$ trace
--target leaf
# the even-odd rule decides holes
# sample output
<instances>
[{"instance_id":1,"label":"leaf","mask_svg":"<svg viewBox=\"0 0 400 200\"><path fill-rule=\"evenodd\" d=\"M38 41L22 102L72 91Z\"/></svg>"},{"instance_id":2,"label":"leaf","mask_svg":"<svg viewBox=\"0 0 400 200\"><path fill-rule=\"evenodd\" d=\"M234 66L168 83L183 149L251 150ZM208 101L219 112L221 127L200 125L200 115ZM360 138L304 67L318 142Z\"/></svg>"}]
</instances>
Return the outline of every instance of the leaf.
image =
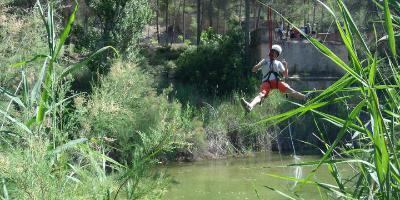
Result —
<instances>
[{"instance_id":1,"label":"leaf","mask_svg":"<svg viewBox=\"0 0 400 200\"><path fill-rule=\"evenodd\" d=\"M3 185L3 197L1 197L5 200L9 200L9 198L8 189L7 189L5 180L3 177L2 181Z\"/></svg>"},{"instance_id":2,"label":"leaf","mask_svg":"<svg viewBox=\"0 0 400 200\"><path fill-rule=\"evenodd\" d=\"M263 186L265 187L275 192L276 192L286 198L292 200L296 200L296 199L286 194L281 191L274 188L267 186Z\"/></svg>"},{"instance_id":3,"label":"leaf","mask_svg":"<svg viewBox=\"0 0 400 200\"><path fill-rule=\"evenodd\" d=\"M18 121L18 120L14 118L9 115L4 111L0 109L0 114L1 114L7 118L9 120L19 127L21 129L31 134L32 133L30 129L22 123Z\"/></svg>"},{"instance_id":4,"label":"leaf","mask_svg":"<svg viewBox=\"0 0 400 200\"><path fill-rule=\"evenodd\" d=\"M372 63L369 68L370 68L369 77L369 83L371 86L372 88L375 84L375 74L376 76L377 64L376 62L377 58L375 53L375 57L372 61Z\"/></svg>"},{"instance_id":5,"label":"leaf","mask_svg":"<svg viewBox=\"0 0 400 200\"><path fill-rule=\"evenodd\" d=\"M272 177L284 180L292 181L297 182L304 184L309 184L318 186L327 190L333 192L339 196L343 197L346 199L352 199L356 200L353 198L352 198L344 193L337 190L338 188L337 186L330 184L317 182L308 180L309 179L299 179L292 177L278 175L272 174L268 174L268 173L265 175Z\"/></svg>"},{"instance_id":6,"label":"leaf","mask_svg":"<svg viewBox=\"0 0 400 200\"><path fill-rule=\"evenodd\" d=\"M323 160L323 164L331 164L348 163L360 163L370 167L373 169L376 167L372 164L366 161L357 159L329 159L324 161ZM291 167L294 166L314 166L319 164L321 162L319 160L313 161L298 163L286 165Z\"/></svg>"},{"instance_id":7,"label":"leaf","mask_svg":"<svg viewBox=\"0 0 400 200\"><path fill-rule=\"evenodd\" d=\"M369 49L360 32L355 24L354 20L353 20L351 15L345 4L344 4L342 0L338 1L339 4L342 8L343 13L344 17L348 20L346 20L352 31L353 34L354 32L357 38L361 43L363 48L366 52L368 57L371 58L372 58L372 55Z\"/></svg>"},{"instance_id":8,"label":"leaf","mask_svg":"<svg viewBox=\"0 0 400 200\"><path fill-rule=\"evenodd\" d=\"M22 66L35 61L41 58L47 58L50 56L46 55L37 55L35 56L29 60L26 61L22 61L17 63L12 64L11 67L15 67L14 68Z\"/></svg>"},{"instance_id":9,"label":"leaf","mask_svg":"<svg viewBox=\"0 0 400 200\"><path fill-rule=\"evenodd\" d=\"M34 107L31 104L29 96L29 89L28 82L26 78L26 75L24 70L22 70L21 74L22 78L23 90L23 95L24 105L25 103L27 107Z\"/></svg>"},{"instance_id":10,"label":"leaf","mask_svg":"<svg viewBox=\"0 0 400 200\"><path fill-rule=\"evenodd\" d=\"M59 38L59 40L57 44L53 58L54 61L58 56L62 47L64 44L69 35L70 32L73 24L75 20L77 9L78 11L78 2L75 0L75 4L74 9L72 13L69 17L66 25L64 29Z\"/></svg>"},{"instance_id":11,"label":"leaf","mask_svg":"<svg viewBox=\"0 0 400 200\"><path fill-rule=\"evenodd\" d=\"M60 80L69 74L79 69L84 66L90 61L105 51L109 49L112 49L119 57L118 52L114 47L110 46L106 46L98 50L94 53L89 56L89 57L78 63L72 65L63 70L59 77L58 76L58 80Z\"/></svg>"},{"instance_id":12,"label":"leaf","mask_svg":"<svg viewBox=\"0 0 400 200\"><path fill-rule=\"evenodd\" d=\"M78 139L72 140L68 142L67 143L60 146L59 146L53 150L50 154L54 155L57 154L58 154L67 150L70 149L74 148L77 145L83 143L89 140L86 138L80 138Z\"/></svg>"},{"instance_id":13,"label":"leaf","mask_svg":"<svg viewBox=\"0 0 400 200\"><path fill-rule=\"evenodd\" d=\"M6 96L12 101L13 101L23 108L26 108L24 104L21 100L20 98L9 92L5 89L1 87L0 88L0 94L5 94L5 96Z\"/></svg>"},{"instance_id":14,"label":"leaf","mask_svg":"<svg viewBox=\"0 0 400 200\"><path fill-rule=\"evenodd\" d=\"M389 44L390 49L392 53L393 58L396 59L397 54L396 51L396 47L394 33L392 21L391 14L390 12L388 0L384 0L384 4L385 22L386 30L388 34Z\"/></svg>"},{"instance_id":15,"label":"leaf","mask_svg":"<svg viewBox=\"0 0 400 200\"><path fill-rule=\"evenodd\" d=\"M67 98L63 99L60 101L51 106L46 112L46 113L49 112L50 112L55 108L63 104L71 99L75 98L77 96L82 95L79 93L77 94L73 94L75 95L70 96Z\"/></svg>"},{"instance_id":16,"label":"leaf","mask_svg":"<svg viewBox=\"0 0 400 200\"><path fill-rule=\"evenodd\" d=\"M320 160L318 165L313 170L313 172L315 172L328 158L332 152L335 147L336 149L336 147L345 135L346 132L348 128L352 122L358 115L362 109L366 104L366 100L363 100L353 109L348 118L341 129L340 130L336 137L336 138L333 143L325 153L323 157ZM311 173L308 175L307 179L311 177L309 176L314 173Z\"/></svg>"}]
</instances>

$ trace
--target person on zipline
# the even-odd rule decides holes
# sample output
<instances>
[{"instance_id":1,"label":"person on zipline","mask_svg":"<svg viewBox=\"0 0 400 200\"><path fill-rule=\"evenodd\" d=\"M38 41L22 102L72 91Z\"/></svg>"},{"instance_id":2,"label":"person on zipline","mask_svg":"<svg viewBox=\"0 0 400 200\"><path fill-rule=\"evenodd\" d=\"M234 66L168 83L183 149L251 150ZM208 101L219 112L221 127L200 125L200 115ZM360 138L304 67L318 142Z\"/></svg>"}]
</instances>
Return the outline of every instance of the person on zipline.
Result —
<instances>
[{"instance_id":1,"label":"person on zipline","mask_svg":"<svg viewBox=\"0 0 400 200\"><path fill-rule=\"evenodd\" d=\"M269 93L272 89L278 89L281 93L285 93L294 98L305 101L311 93L304 95L291 88L288 84L280 79L284 77L288 77L288 69L287 62L283 60L282 63L277 59L282 52L282 49L280 45L273 45L269 53L269 59L264 59L262 60L252 68L252 72L257 72L261 68L263 76L262 81L260 88L260 92L249 104L243 97L241 100L242 105L247 111L251 111L254 107L256 105L261 102L263 98L267 97Z\"/></svg>"}]
</instances>

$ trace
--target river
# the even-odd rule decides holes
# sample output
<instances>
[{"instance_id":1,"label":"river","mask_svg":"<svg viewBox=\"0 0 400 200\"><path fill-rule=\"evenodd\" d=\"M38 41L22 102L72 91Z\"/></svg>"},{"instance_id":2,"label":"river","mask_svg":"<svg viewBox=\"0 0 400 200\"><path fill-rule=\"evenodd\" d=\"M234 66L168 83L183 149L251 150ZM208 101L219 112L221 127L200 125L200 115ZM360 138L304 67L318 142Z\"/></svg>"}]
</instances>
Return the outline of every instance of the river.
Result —
<instances>
[{"instance_id":1,"label":"river","mask_svg":"<svg viewBox=\"0 0 400 200\"><path fill-rule=\"evenodd\" d=\"M265 175L272 174L280 175L304 177L310 171L311 167L279 167L299 161L299 159L295 160L293 156L287 155L280 155L277 153L266 152L268 153L256 153L254 156L242 158L234 158L219 160L207 160L184 163L173 163L168 165L166 170L172 180L164 199L173 200L233 200L258 199L257 192L260 199L287 199L276 192L264 187L267 186L275 188L293 196L295 192L305 199L321 199L320 194L315 186L298 184L293 190L293 182L282 180ZM314 176L314 180L333 183L333 180L324 165ZM301 162L319 159L319 156L299 156ZM327 193L323 193L324 199Z\"/></svg>"}]
</instances>

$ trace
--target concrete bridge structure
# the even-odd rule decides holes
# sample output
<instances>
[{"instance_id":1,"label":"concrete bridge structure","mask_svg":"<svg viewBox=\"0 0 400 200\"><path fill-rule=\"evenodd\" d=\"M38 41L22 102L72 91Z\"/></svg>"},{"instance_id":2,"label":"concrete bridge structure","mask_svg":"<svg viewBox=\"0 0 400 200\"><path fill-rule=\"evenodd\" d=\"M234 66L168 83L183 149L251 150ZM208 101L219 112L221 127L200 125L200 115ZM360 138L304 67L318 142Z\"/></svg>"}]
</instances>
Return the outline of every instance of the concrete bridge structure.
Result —
<instances>
[{"instance_id":1,"label":"concrete bridge structure","mask_svg":"<svg viewBox=\"0 0 400 200\"><path fill-rule=\"evenodd\" d=\"M319 89L324 89L330 85L344 74L344 71L328 58L326 57L320 52L307 40L280 40L275 34L273 44L278 44L282 46L283 50L282 54L279 58L279 60L285 59L288 63L290 78L286 80L289 84L296 85L294 88L300 90L306 90L314 88ZM251 34L251 41L250 45L251 53L250 60L253 65L263 58L268 58L269 47L268 34L266 27L254 30ZM335 41L324 41L324 44L337 55L346 62L348 62L348 57L346 48L342 43Z\"/></svg>"}]
</instances>

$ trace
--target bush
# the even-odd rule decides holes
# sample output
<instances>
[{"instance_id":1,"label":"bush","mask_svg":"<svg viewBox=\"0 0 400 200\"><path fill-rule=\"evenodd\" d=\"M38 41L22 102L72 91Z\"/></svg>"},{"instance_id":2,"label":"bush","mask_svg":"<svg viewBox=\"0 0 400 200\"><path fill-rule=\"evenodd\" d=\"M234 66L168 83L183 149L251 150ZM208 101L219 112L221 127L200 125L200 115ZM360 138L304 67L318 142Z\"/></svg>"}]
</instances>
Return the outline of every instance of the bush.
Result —
<instances>
[{"instance_id":1,"label":"bush","mask_svg":"<svg viewBox=\"0 0 400 200\"><path fill-rule=\"evenodd\" d=\"M53 38L60 51L47 50L49 59L41 63L31 62L28 66L21 62L19 68L21 72L19 86L14 89L15 84L1 87L1 94L0 109L2 119L0 131L0 177L2 188L0 195L1 199L117 199L122 191L127 199L157 199L163 192L164 176L156 171L150 170L157 161L156 157L162 152L169 151L177 146L184 146L180 142L185 126L180 117L180 106L176 103L169 103L165 96L157 96L152 90L148 91L151 83L147 81L147 77L128 65L118 65L109 78L105 77L101 88L97 88L92 99L86 102L82 94L73 94L70 89L71 82L69 73L82 66L81 64L71 65L67 68L61 68L65 64L60 58L66 36L57 37L49 30L46 37ZM46 20L42 29L52 30L55 25L52 15L46 15L54 12L51 2L42 16ZM24 71L31 65L35 66L30 75ZM117 136L117 142L113 141L114 135L104 132L102 128ZM148 106L142 113L134 115L143 108L139 106ZM12 32L6 32L5 37L13 37ZM75 109L72 105L71 99L75 99ZM33 56L43 52L32 52ZM119 158L120 163L111 158ZM108 48L97 51L99 54ZM14 103L8 108L8 102ZM122 153L116 147L126 151ZM5 70L6 76L11 73ZM147 115L154 115L148 119ZM131 79L133 73L135 80ZM126 89L129 93L123 93Z\"/></svg>"},{"instance_id":2,"label":"bush","mask_svg":"<svg viewBox=\"0 0 400 200\"><path fill-rule=\"evenodd\" d=\"M91 97L87 104L87 116L81 125L87 128L88 137L105 137L114 139L112 147L118 150L114 152L114 156L120 160L132 160L132 153L139 147L143 147L149 154L154 151L168 152L178 147L183 147L185 139L190 136L190 128L185 120L182 116L183 112L179 103L175 102L169 102L165 94L157 95L155 88L153 88L151 78L142 71L135 64L129 63L116 62L113 66L109 75L103 78L100 83L101 87L95 88Z\"/></svg>"},{"instance_id":3,"label":"bush","mask_svg":"<svg viewBox=\"0 0 400 200\"><path fill-rule=\"evenodd\" d=\"M268 128L268 124L253 124L262 117L275 115L280 109L283 103L283 97L279 93L274 91L265 99L262 104L254 109L251 113L247 113L240 104L240 95L236 93L224 98L219 98L209 104L206 104L202 109L202 113L206 136L208 140L208 148L209 152L215 155L224 156L231 154L242 153L249 151L263 151L271 149L271 144L274 140L279 129L275 127Z\"/></svg>"},{"instance_id":4,"label":"bush","mask_svg":"<svg viewBox=\"0 0 400 200\"><path fill-rule=\"evenodd\" d=\"M184 84L190 84L195 86L204 93L215 94L221 96L232 92L233 91L250 91L254 88L251 83L254 82L248 75L251 70L244 65L244 42L243 33L238 23L236 22L231 22L229 31L223 36L216 34L211 28L202 33L202 45L195 47L193 46L187 49L177 60L177 67L176 78Z\"/></svg>"}]
</instances>

